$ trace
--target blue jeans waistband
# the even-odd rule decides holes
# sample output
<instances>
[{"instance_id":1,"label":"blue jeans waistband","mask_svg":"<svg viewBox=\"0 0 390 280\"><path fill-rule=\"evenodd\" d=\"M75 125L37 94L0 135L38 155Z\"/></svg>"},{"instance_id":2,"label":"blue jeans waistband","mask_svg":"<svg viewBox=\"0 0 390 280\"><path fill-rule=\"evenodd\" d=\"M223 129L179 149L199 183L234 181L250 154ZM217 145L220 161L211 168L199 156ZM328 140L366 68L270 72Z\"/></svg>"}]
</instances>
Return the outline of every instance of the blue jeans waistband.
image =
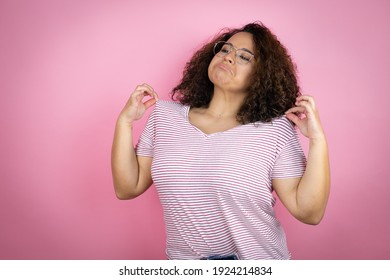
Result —
<instances>
[{"instance_id":1,"label":"blue jeans waistband","mask_svg":"<svg viewBox=\"0 0 390 280\"><path fill-rule=\"evenodd\" d=\"M236 254L231 254L233 255L214 255L207 257L201 258L201 260L238 260L238 258Z\"/></svg>"}]
</instances>

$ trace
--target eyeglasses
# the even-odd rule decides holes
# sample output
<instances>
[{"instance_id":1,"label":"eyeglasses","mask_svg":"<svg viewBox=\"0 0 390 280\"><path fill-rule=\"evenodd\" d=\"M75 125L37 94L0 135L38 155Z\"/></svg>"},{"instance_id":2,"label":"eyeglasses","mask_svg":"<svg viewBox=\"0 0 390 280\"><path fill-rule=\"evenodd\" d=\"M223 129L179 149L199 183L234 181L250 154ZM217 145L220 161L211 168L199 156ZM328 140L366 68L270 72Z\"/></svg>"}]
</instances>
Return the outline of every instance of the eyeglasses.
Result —
<instances>
[{"instance_id":1,"label":"eyeglasses","mask_svg":"<svg viewBox=\"0 0 390 280\"><path fill-rule=\"evenodd\" d=\"M254 54L248 50L244 48L240 49L238 49L231 44L231 43L223 41L219 41L214 45L214 49L213 50L214 54L220 57L224 57L230 53L234 50L235 51L235 55L236 61L238 64L247 64L254 58Z\"/></svg>"}]
</instances>

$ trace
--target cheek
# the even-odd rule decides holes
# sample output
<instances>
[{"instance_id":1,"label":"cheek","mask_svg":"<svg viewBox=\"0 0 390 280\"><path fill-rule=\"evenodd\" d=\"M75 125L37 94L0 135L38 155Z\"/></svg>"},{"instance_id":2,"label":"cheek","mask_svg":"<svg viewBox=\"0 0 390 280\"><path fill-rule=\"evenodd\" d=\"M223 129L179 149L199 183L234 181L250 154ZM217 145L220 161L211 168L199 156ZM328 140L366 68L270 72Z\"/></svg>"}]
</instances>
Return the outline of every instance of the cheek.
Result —
<instances>
[{"instance_id":1,"label":"cheek","mask_svg":"<svg viewBox=\"0 0 390 280\"><path fill-rule=\"evenodd\" d=\"M208 76L211 81L211 74L212 62L211 62L208 67Z\"/></svg>"},{"instance_id":2,"label":"cheek","mask_svg":"<svg viewBox=\"0 0 390 280\"><path fill-rule=\"evenodd\" d=\"M213 83L217 81L215 81L216 77L216 71L215 66L217 65L218 61L219 61L217 57L214 57L210 63L208 67L208 74L209 80Z\"/></svg>"},{"instance_id":3,"label":"cheek","mask_svg":"<svg viewBox=\"0 0 390 280\"><path fill-rule=\"evenodd\" d=\"M252 73L252 69L250 69L246 71L243 71L241 77L242 81L245 85L249 86L250 80L251 82Z\"/></svg>"},{"instance_id":4,"label":"cheek","mask_svg":"<svg viewBox=\"0 0 390 280\"><path fill-rule=\"evenodd\" d=\"M210 77L210 73L212 72L212 70L216 64L218 59L214 56L214 57L209 64L208 69L208 73Z\"/></svg>"}]
</instances>

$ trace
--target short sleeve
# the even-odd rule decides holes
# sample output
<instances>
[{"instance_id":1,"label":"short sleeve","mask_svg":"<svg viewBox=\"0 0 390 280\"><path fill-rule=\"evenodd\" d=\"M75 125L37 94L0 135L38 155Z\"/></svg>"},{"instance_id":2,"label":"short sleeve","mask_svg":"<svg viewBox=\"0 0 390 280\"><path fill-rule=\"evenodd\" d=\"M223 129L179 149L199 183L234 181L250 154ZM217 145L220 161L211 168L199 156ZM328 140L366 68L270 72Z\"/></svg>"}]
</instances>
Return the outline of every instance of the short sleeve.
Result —
<instances>
[{"instance_id":1,"label":"short sleeve","mask_svg":"<svg viewBox=\"0 0 390 280\"><path fill-rule=\"evenodd\" d=\"M285 179L289 178L302 177L305 170L306 164L306 158L303 151L299 141L298 136L295 131L294 133L285 144L282 148L276 160L272 173L272 179Z\"/></svg>"},{"instance_id":2,"label":"short sleeve","mask_svg":"<svg viewBox=\"0 0 390 280\"><path fill-rule=\"evenodd\" d=\"M136 152L137 156L140 156L153 157L153 151L155 139L155 110L153 110L149 117L145 127L136 146Z\"/></svg>"}]
</instances>

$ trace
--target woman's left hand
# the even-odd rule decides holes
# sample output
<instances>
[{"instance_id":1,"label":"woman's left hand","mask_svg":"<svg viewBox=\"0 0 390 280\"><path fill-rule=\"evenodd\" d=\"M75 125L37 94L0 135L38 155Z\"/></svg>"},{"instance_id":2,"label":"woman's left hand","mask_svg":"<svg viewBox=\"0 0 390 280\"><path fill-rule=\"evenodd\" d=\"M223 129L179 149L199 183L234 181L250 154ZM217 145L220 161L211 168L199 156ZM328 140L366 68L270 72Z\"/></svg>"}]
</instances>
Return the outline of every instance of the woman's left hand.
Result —
<instances>
[{"instance_id":1,"label":"woman's left hand","mask_svg":"<svg viewBox=\"0 0 390 280\"><path fill-rule=\"evenodd\" d=\"M316 107L313 96L303 95L298 97L297 97L295 105L297 106L292 108L285 112L287 118L297 125L303 135L307 137L311 140L321 140L325 139L325 135L320 121L319 114Z\"/></svg>"}]
</instances>

